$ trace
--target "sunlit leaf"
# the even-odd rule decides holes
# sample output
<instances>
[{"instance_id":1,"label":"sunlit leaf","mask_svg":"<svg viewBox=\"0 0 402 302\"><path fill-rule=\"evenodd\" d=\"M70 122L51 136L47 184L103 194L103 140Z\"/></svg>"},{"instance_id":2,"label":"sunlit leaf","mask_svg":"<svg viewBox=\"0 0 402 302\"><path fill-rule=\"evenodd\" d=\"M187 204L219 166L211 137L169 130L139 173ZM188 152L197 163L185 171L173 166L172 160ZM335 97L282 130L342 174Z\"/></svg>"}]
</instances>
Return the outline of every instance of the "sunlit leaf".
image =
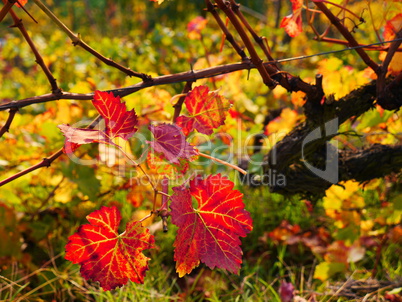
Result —
<instances>
[{"instance_id":1,"label":"sunlit leaf","mask_svg":"<svg viewBox=\"0 0 402 302\"><path fill-rule=\"evenodd\" d=\"M180 277L191 272L201 261L212 269L216 267L225 269L236 274L240 270L242 253L239 237L245 237L252 229L252 221L248 212L244 210L244 205L242 201L242 195L238 190L233 190L234 184L226 178L219 174L205 178L197 177L190 182L190 189L183 186L173 188L174 192L172 196L171 210L172 222L179 227L177 236L174 244L175 252L176 269ZM196 201L196 206L193 206L192 196Z\"/></svg>"},{"instance_id":2,"label":"sunlit leaf","mask_svg":"<svg viewBox=\"0 0 402 302\"><path fill-rule=\"evenodd\" d=\"M184 134L186 135L195 129L199 132L207 135L212 134L213 130L223 124L226 117L226 113L231 106L230 101L221 96L215 91L209 91L208 86L197 86L188 94L185 100L185 104L190 116L178 116L176 124L181 127Z\"/></svg>"},{"instance_id":3,"label":"sunlit leaf","mask_svg":"<svg viewBox=\"0 0 402 302\"><path fill-rule=\"evenodd\" d=\"M98 281L105 290L110 290L125 284L130 280L136 283L143 283L145 273L148 269L148 262L149 258L145 257L142 251L154 247L154 239L147 229L143 228L140 222L136 221L127 223L125 232L119 234L118 229L121 219L121 214L116 207L102 207L101 209L94 212L86 217L90 224L82 225L75 234L69 237L69 241L66 247L66 259L81 265L81 273L84 279Z\"/></svg>"}]
</instances>

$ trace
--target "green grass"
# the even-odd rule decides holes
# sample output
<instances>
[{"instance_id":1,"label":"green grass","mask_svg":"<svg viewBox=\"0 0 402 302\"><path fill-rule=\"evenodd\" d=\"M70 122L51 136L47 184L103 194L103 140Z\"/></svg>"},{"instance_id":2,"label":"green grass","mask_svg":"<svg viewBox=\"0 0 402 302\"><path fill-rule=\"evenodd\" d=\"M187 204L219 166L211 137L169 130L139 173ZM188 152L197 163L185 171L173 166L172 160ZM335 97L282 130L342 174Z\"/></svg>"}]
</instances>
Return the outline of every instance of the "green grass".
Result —
<instances>
[{"instance_id":1,"label":"green grass","mask_svg":"<svg viewBox=\"0 0 402 302\"><path fill-rule=\"evenodd\" d=\"M103 291L96 282L85 281L79 274L79 266L64 260L62 253L56 257L48 257L48 261L40 267L28 267L23 259L15 262L0 273L0 301L7 301L138 301L280 301L278 290L281 281L285 280L294 284L297 294L308 299L315 291L317 301L347 301L347 299L331 296L327 287L328 283L323 283L312 278L317 260L311 252L301 245L285 245L262 241L263 235L278 226L283 219L287 219L292 224L297 224L306 227L314 223L316 213L306 214L305 204L294 200L284 200L281 196L269 194L266 190L254 189L245 191L246 206L254 220L254 229L243 241L242 247L244 252L242 269L237 276L218 269L213 271L202 264L187 276L179 279L175 272L172 246L176 230L172 224L167 234L161 232L156 234L157 248L146 252L151 259L145 282L141 285L130 282L121 288L111 291ZM400 245L390 244L383 249L379 267L378 278L396 278L401 275L402 264L396 253L400 253ZM367 279L371 273L365 266L370 268L375 260L375 252L368 252L364 260L351 267L353 277ZM55 238L47 243L53 246L49 250L57 249L59 238ZM346 280L348 276L340 276L339 280L335 278L330 282Z\"/></svg>"}]
</instances>

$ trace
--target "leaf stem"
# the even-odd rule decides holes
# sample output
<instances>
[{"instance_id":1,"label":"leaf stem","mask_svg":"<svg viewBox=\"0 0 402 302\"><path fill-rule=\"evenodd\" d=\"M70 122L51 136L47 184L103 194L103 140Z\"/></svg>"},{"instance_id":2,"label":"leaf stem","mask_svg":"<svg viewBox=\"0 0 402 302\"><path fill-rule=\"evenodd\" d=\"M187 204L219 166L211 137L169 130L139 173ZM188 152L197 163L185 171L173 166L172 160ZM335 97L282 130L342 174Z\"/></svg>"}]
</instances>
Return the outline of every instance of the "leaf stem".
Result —
<instances>
[{"instance_id":1,"label":"leaf stem","mask_svg":"<svg viewBox=\"0 0 402 302\"><path fill-rule=\"evenodd\" d=\"M181 94L179 94L180 97L178 101L173 105L174 109L173 123L175 123L180 114L182 107L188 92L190 91L192 87L193 81L187 81L185 85Z\"/></svg>"},{"instance_id":2,"label":"leaf stem","mask_svg":"<svg viewBox=\"0 0 402 302\"><path fill-rule=\"evenodd\" d=\"M233 36L229 31L227 27L219 15L215 7L211 2L210 0L206 0L207 10L212 14L222 31L225 36L226 39L232 46L238 54L241 57L242 61L245 61L250 60L249 59L242 48L240 46L235 40Z\"/></svg>"},{"instance_id":3,"label":"leaf stem","mask_svg":"<svg viewBox=\"0 0 402 302\"><path fill-rule=\"evenodd\" d=\"M203 152L198 152L198 156L199 155L206 158L213 160L224 165L234 169L245 175L247 174L247 171L244 170L237 166L224 161L206 154L202 153Z\"/></svg>"},{"instance_id":4,"label":"leaf stem","mask_svg":"<svg viewBox=\"0 0 402 302\"><path fill-rule=\"evenodd\" d=\"M349 42L349 46L353 47L360 46L356 40L353 36L348 30L332 12L328 9L324 3L314 1L314 3L326 16L331 22L345 38ZM381 71L378 64L373 61L362 48L356 48L356 51L361 58L366 64L368 66L378 75Z\"/></svg>"}]
</instances>

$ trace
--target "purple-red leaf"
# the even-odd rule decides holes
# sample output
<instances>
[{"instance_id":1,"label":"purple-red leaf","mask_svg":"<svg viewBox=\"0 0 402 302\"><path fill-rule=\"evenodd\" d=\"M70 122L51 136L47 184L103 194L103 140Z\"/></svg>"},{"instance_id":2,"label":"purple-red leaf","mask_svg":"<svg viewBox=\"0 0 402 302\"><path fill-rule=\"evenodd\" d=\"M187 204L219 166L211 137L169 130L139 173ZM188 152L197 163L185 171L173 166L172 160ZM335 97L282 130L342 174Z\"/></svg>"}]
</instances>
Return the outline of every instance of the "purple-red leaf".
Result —
<instances>
[{"instance_id":1,"label":"purple-red leaf","mask_svg":"<svg viewBox=\"0 0 402 302\"><path fill-rule=\"evenodd\" d=\"M110 290L125 284L130 280L137 283L143 283L145 273L148 269L148 259L141 251L154 247L154 238L147 229L143 228L140 222L136 221L127 223L126 231L121 234L118 233L118 229L121 219L121 214L116 207L102 207L101 209L94 212L87 216L88 224L80 226L77 232L69 237L69 241L66 247L66 259L81 265L81 274L85 279L90 280L99 281L103 289Z\"/></svg>"},{"instance_id":2,"label":"purple-red leaf","mask_svg":"<svg viewBox=\"0 0 402 302\"><path fill-rule=\"evenodd\" d=\"M184 158L188 159L193 156L198 154L192 145L189 144L186 140L186 138L181 131L180 128L175 125L167 124L162 124L157 126L150 125L149 128L154 136L154 141L148 142L155 151L158 152L163 153L167 160L173 163L179 164L179 159Z\"/></svg>"}]
</instances>

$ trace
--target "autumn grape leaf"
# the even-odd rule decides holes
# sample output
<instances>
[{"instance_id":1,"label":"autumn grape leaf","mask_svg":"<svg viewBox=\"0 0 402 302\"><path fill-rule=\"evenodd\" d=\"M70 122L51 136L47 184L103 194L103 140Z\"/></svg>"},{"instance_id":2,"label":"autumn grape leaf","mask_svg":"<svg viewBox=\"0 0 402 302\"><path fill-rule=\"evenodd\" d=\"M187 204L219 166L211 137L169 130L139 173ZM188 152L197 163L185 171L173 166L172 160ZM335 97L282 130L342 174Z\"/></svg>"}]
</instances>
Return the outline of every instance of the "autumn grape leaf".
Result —
<instances>
[{"instance_id":1,"label":"autumn grape leaf","mask_svg":"<svg viewBox=\"0 0 402 302\"><path fill-rule=\"evenodd\" d=\"M112 141L114 139L119 137L126 140L133 136L137 130L135 127L137 124L137 117L134 109L127 111L125 104L120 101L120 97L115 97L112 92L108 93L108 92L95 91L95 94L93 104L105 121L105 130L99 130L75 128L64 124L58 126L66 138L64 151L67 153L74 151L79 145L93 143L95 142L119 146Z\"/></svg>"},{"instance_id":2,"label":"autumn grape leaf","mask_svg":"<svg viewBox=\"0 0 402 302\"><path fill-rule=\"evenodd\" d=\"M166 158L168 160L173 163L179 164L179 158L184 158L188 159L193 156L198 154L192 145L187 142L185 137L181 131L180 128L175 125L167 124L163 124L156 126L150 125L149 128L154 136L154 141L147 141L155 151L163 154Z\"/></svg>"},{"instance_id":3,"label":"autumn grape leaf","mask_svg":"<svg viewBox=\"0 0 402 302\"><path fill-rule=\"evenodd\" d=\"M212 269L216 267L228 270L233 273L238 273L242 260L242 253L239 236L244 237L252 230L252 221L249 213L244 209L243 196L239 191L233 190L234 184L227 178L219 174L208 176L205 180L199 176L192 180L188 189L184 185L173 188L174 193L171 198L171 212L172 222L179 227L177 236L174 245L174 258L176 262L176 269L180 277L191 272L193 268L197 267L201 261ZM192 197L195 198L197 206L193 206Z\"/></svg>"},{"instance_id":4,"label":"autumn grape leaf","mask_svg":"<svg viewBox=\"0 0 402 302\"><path fill-rule=\"evenodd\" d=\"M224 124L225 117L225 113L231 106L231 102L218 94L216 91L209 91L208 86L197 86L187 95L184 102L188 111L191 116L179 116L176 121L177 125L182 128L183 133L186 135L195 129L199 132L207 135L212 134L214 128L216 128Z\"/></svg>"},{"instance_id":5,"label":"autumn grape leaf","mask_svg":"<svg viewBox=\"0 0 402 302\"><path fill-rule=\"evenodd\" d=\"M148 269L148 259L141 251L154 247L154 237L150 234L148 230L143 228L140 222L136 221L127 223L125 232L119 234L118 229L121 219L121 214L116 207L101 207L101 209L93 212L87 216L88 224L80 226L77 232L69 237L69 241L66 246L66 259L81 265L81 273L84 278L90 280L99 281L103 289L110 290L123 285L127 283L129 279L136 283L143 283L145 273Z\"/></svg>"},{"instance_id":6,"label":"autumn grape leaf","mask_svg":"<svg viewBox=\"0 0 402 302\"><path fill-rule=\"evenodd\" d=\"M285 29L285 30L290 37L295 37L299 35L302 31L302 18L301 14L302 10L303 0L291 0L292 4L292 9L293 13L291 15L285 16L282 20L280 24L280 27Z\"/></svg>"}]
</instances>

